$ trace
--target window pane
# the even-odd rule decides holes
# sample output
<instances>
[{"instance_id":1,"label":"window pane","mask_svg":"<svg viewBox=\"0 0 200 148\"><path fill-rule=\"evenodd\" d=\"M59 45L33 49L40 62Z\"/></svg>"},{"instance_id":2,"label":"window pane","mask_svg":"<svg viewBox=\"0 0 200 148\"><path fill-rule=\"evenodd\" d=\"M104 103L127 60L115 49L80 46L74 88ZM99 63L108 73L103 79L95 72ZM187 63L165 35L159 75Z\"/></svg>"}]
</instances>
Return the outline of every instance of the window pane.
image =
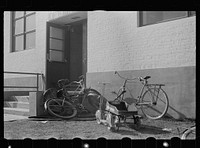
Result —
<instances>
[{"instance_id":1,"label":"window pane","mask_svg":"<svg viewBox=\"0 0 200 148\"><path fill-rule=\"evenodd\" d=\"M36 48L35 47L35 32L31 32L31 33L26 34L26 49Z\"/></svg>"},{"instance_id":2,"label":"window pane","mask_svg":"<svg viewBox=\"0 0 200 148\"><path fill-rule=\"evenodd\" d=\"M22 35L20 36L16 36L15 39L15 51L19 51L24 49L24 44L23 39L24 41L24 36Z\"/></svg>"},{"instance_id":3,"label":"window pane","mask_svg":"<svg viewBox=\"0 0 200 148\"><path fill-rule=\"evenodd\" d=\"M167 20L173 19L176 18L183 17L187 16L187 11L143 11L140 13L141 17L140 15L141 22L142 24L140 25L152 24L160 22Z\"/></svg>"},{"instance_id":4,"label":"window pane","mask_svg":"<svg viewBox=\"0 0 200 148\"><path fill-rule=\"evenodd\" d=\"M187 16L187 11L163 11L163 14L162 11L160 11L163 15L162 20L165 20L175 18Z\"/></svg>"},{"instance_id":5,"label":"window pane","mask_svg":"<svg viewBox=\"0 0 200 148\"><path fill-rule=\"evenodd\" d=\"M157 22L161 19L162 15L162 13L158 13L158 11L143 11L142 14L142 23L143 25L150 24Z\"/></svg>"},{"instance_id":6,"label":"window pane","mask_svg":"<svg viewBox=\"0 0 200 148\"><path fill-rule=\"evenodd\" d=\"M53 61L58 61L62 62L64 58L63 53L63 52L56 51L52 50L50 50L50 60Z\"/></svg>"},{"instance_id":7,"label":"window pane","mask_svg":"<svg viewBox=\"0 0 200 148\"><path fill-rule=\"evenodd\" d=\"M63 41L61 40L54 39L50 38L50 49L64 50L63 49Z\"/></svg>"},{"instance_id":8,"label":"window pane","mask_svg":"<svg viewBox=\"0 0 200 148\"><path fill-rule=\"evenodd\" d=\"M24 32L23 27L24 29L24 19L18 19L20 20L16 20L15 23L15 34L19 34Z\"/></svg>"},{"instance_id":9,"label":"window pane","mask_svg":"<svg viewBox=\"0 0 200 148\"><path fill-rule=\"evenodd\" d=\"M26 32L32 30L36 29L35 28L35 15L29 15L31 16L27 16L26 19Z\"/></svg>"},{"instance_id":10,"label":"window pane","mask_svg":"<svg viewBox=\"0 0 200 148\"><path fill-rule=\"evenodd\" d=\"M15 11L15 18L18 18L24 16L24 11Z\"/></svg>"},{"instance_id":11,"label":"window pane","mask_svg":"<svg viewBox=\"0 0 200 148\"><path fill-rule=\"evenodd\" d=\"M61 39L63 39L64 31L65 30L53 27L50 27L50 37Z\"/></svg>"},{"instance_id":12,"label":"window pane","mask_svg":"<svg viewBox=\"0 0 200 148\"><path fill-rule=\"evenodd\" d=\"M191 16L196 15L196 11L191 11L190 10Z\"/></svg>"}]
</instances>

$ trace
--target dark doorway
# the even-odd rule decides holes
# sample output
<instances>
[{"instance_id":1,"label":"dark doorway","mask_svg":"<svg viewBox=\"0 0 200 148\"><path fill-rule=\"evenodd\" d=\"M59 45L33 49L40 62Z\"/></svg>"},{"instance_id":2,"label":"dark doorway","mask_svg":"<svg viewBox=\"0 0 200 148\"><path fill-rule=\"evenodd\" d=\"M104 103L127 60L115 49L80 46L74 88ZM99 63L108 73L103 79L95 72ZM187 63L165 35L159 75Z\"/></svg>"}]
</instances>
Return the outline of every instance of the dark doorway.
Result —
<instances>
[{"instance_id":1,"label":"dark doorway","mask_svg":"<svg viewBox=\"0 0 200 148\"><path fill-rule=\"evenodd\" d=\"M82 76L82 63L83 59L82 52L83 34L82 24L73 24L75 25L71 25L70 30L70 67L70 78L69 76L70 81L77 80L77 79L81 74Z\"/></svg>"},{"instance_id":2,"label":"dark doorway","mask_svg":"<svg viewBox=\"0 0 200 148\"><path fill-rule=\"evenodd\" d=\"M47 23L47 49L46 76L46 89L52 87L56 87L56 84L59 79L69 79L70 81L77 80L80 75L86 75L87 69L87 23L86 19L81 21L72 23L66 25L61 25L49 23Z\"/></svg>"}]
</instances>

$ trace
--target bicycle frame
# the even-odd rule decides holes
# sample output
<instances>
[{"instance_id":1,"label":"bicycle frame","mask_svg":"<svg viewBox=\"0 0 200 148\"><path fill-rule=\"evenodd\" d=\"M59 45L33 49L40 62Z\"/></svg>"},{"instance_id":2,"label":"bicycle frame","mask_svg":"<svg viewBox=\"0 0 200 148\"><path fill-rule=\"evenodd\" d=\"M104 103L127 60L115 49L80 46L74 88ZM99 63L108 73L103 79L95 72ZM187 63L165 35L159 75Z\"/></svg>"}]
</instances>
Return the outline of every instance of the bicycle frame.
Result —
<instances>
[{"instance_id":1,"label":"bicycle frame","mask_svg":"<svg viewBox=\"0 0 200 148\"><path fill-rule=\"evenodd\" d=\"M62 85L61 87L62 88L57 91L58 93L61 92L62 92L63 99L62 104L62 106L65 100L72 102L70 103L74 103L78 100L77 98L82 94L84 94L85 86L84 81L84 77L82 76L79 77L80 80L78 81L73 81L66 85ZM72 93L73 94L69 93L71 92L66 89L69 88L75 84L79 84L78 85ZM62 79L58 81L58 84L63 82L60 81L64 81L65 83L66 79Z\"/></svg>"},{"instance_id":2,"label":"bicycle frame","mask_svg":"<svg viewBox=\"0 0 200 148\"><path fill-rule=\"evenodd\" d=\"M73 81L67 85L66 85L60 90L64 92L63 97L64 97L63 99L63 103L66 100L70 102L79 108L79 109L84 110L85 110L85 108L83 104L81 103L83 103L85 98L84 95L88 93L90 90L94 92L96 90L94 90L90 88L86 88L86 86L84 82L84 76L80 76L79 79L81 80L77 81ZM67 90L67 87L73 86L74 84L78 84L78 87L77 85L75 91L74 89L72 93L69 93L71 92ZM79 100L82 95L83 95L83 97L81 101L79 101Z\"/></svg>"},{"instance_id":3,"label":"bicycle frame","mask_svg":"<svg viewBox=\"0 0 200 148\"><path fill-rule=\"evenodd\" d=\"M122 101L124 97L124 93L126 92L126 84L128 81L132 81L138 79L140 80L143 86L142 87L139 93L139 96L137 96L137 101L136 105L145 105L152 104L156 105L156 103L159 97L158 96L160 89L163 89L160 87L165 85L161 84L148 84L148 83L147 79L141 77L132 79L125 78L121 76L120 76L118 72L115 72L116 75L117 73L119 77L123 79L124 79L124 81L122 87L121 86L122 92L119 94L118 94L117 98L115 100L121 97L120 101ZM145 88L151 92L152 100L152 102L150 103L145 103L147 102L144 103L140 102L140 100L142 97L145 91ZM154 92L152 92L150 87L153 86L154 86ZM155 95L155 91L158 89L158 91ZM155 86L159 86L159 88L155 88L157 87ZM155 98L156 95L156 100Z\"/></svg>"}]
</instances>

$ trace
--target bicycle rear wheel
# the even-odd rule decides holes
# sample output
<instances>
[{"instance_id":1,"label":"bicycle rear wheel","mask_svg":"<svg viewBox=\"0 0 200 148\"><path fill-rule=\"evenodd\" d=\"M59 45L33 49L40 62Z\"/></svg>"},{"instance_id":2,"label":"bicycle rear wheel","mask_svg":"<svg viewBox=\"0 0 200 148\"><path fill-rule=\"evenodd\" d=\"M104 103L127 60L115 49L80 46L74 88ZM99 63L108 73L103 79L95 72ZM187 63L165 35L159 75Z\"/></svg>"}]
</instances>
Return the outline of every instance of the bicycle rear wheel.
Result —
<instances>
[{"instance_id":1,"label":"bicycle rear wheel","mask_svg":"<svg viewBox=\"0 0 200 148\"><path fill-rule=\"evenodd\" d=\"M47 107L48 111L50 114L59 118L68 119L75 117L77 114L77 109L69 102L64 100L58 99L50 99L47 103Z\"/></svg>"},{"instance_id":2,"label":"bicycle rear wheel","mask_svg":"<svg viewBox=\"0 0 200 148\"><path fill-rule=\"evenodd\" d=\"M168 109L169 103L168 97L166 93L163 89L155 88L150 88L144 93L140 101L141 105L141 109L145 116L151 119L159 119L163 117L166 113ZM154 103L153 100L156 100Z\"/></svg>"},{"instance_id":3,"label":"bicycle rear wheel","mask_svg":"<svg viewBox=\"0 0 200 148\"><path fill-rule=\"evenodd\" d=\"M185 140L190 139L196 139L196 127L196 126L189 129L186 130L181 137L181 139Z\"/></svg>"}]
</instances>

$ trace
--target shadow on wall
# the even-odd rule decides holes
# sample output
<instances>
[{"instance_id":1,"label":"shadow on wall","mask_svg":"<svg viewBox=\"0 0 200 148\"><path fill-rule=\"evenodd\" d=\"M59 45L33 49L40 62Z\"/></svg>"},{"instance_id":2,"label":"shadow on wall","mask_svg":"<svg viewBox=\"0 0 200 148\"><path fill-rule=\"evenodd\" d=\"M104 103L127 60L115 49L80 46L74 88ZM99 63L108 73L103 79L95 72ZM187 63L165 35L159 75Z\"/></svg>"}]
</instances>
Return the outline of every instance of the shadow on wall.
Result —
<instances>
[{"instance_id":1,"label":"shadow on wall","mask_svg":"<svg viewBox=\"0 0 200 148\"><path fill-rule=\"evenodd\" d=\"M173 118L171 119L175 119L178 120L176 119L181 120L185 120L187 117L183 114L171 106L169 106L168 111L170 110L174 112L174 114L175 112L177 116L175 117L172 116L168 113L166 113L166 117Z\"/></svg>"},{"instance_id":2,"label":"shadow on wall","mask_svg":"<svg viewBox=\"0 0 200 148\"><path fill-rule=\"evenodd\" d=\"M187 119L187 117L182 113L173 107L169 105L168 110L168 111L165 116L167 118L175 119L178 120L182 120L180 121ZM132 98L125 98L124 101L125 99L126 103L130 105L137 102L139 100ZM155 112L155 110L157 109L153 108ZM158 109L157 112L159 112ZM169 112L170 110L170 114Z\"/></svg>"}]
</instances>

